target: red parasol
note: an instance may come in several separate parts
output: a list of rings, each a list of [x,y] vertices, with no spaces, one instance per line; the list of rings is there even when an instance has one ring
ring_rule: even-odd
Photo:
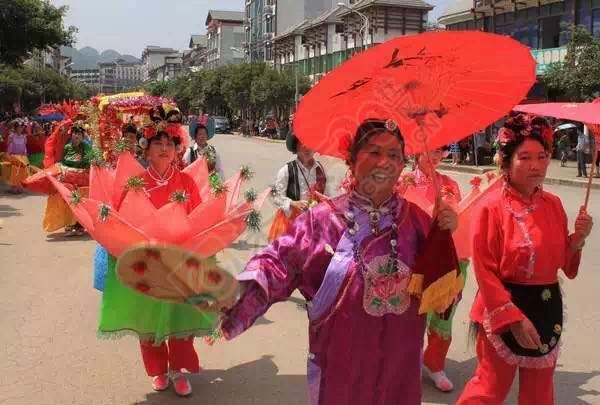
[[[392,119],[398,123],[407,145],[407,153],[415,153],[445,145],[462,138],[492,123],[510,111],[512,107],[523,99],[536,79],[535,63],[528,48],[509,37],[475,31],[447,31],[400,37],[374,47],[356,56],[325,76],[302,100],[295,115],[294,132],[305,145],[320,153],[347,159],[352,138],[359,124],[367,118]]]

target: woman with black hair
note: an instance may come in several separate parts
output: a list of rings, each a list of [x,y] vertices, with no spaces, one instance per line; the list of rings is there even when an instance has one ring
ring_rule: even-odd
[[[493,192],[481,203],[473,221],[473,265],[479,288],[471,312],[471,320],[475,323],[476,329],[478,367],[457,403],[461,405],[494,405],[503,403],[512,385],[515,374],[519,370],[519,405],[554,405],[553,378],[563,326],[563,309],[561,292],[558,282],[558,272],[560,268],[570,280],[575,278],[578,272],[582,249],[592,228],[592,219],[582,206],[575,221],[573,233],[569,233],[567,215],[558,197],[542,189],[550,159],[550,144],[552,132],[523,116],[509,118],[499,133],[498,139],[501,167],[504,174],[504,187]]]
[[[354,180],[352,191],[317,206],[299,216],[284,234],[251,259],[239,277],[243,293],[236,305],[226,311],[221,321],[220,331],[226,339],[232,339],[247,329],[275,303],[287,300],[294,290],[298,289],[308,301],[309,332],[308,379],[309,404],[346,405],[416,405],[421,403],[421,355],[426,319],[417,312],[421,300],[407,291],[418,253],[422,250],[433,221],[426,213],[394,192],[396,182],[405,166],[404,141],[395,122],[382,120],[367,120],[359,126],[349,146],[340,145],[339,153],[347,156]],[[455,230],[457,223],[456,214],[442,202],[437,219],[440,229]]]
[[[129,288],[118,281],[115,272],[115,258],[110,257],[108,272],[104,286],[98,332],[99,336],[113,338],[128,334],[132,334],[139,338],[143,362],[147,373],[152,379],[152,388],[157,391],[166,390],[172,381],[177,395],[186,396],[191,394],[192,388],[184,373],[196,373],[200,371],[199,359],[193,344],[194,337],[206,335],[211,331],[214,315],[200,311],[192,305],[178,304],[160,301],[145,296]],[[179,199],[189,214],[201,202],[200,193],[194,180],[187,174],[180,171],[176,166],[176,159],[178,148],[182,141],[182,134],[179,124],[161,123],[144,127],[143,135],[139,142],[149,166],[141,176],[140,186],[148,196],[152,204],[157,208],[164,206],[175,199]],[[128,192],[137,192],[130,189],[124,192],[122,202]]]

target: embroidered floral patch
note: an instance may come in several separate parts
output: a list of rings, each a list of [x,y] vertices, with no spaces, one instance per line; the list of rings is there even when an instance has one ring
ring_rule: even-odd
[[[544,302],[545,302],[549,301],[552,297],[552,293],[551,293],[550,289],[544,289],[542,292],[541,297]]]
[[[364,276],[365,284],[363,304],[364,309],[369,315],[376,316],[382,316],[388,313],[401,314],[407,310],[411,303],[410,296],[406,291],[410,275],[410,269],[402,262],[398,262],[398,271],[396,271],[389,261],[389,256],[378,256],[367,265],[368,269]]]

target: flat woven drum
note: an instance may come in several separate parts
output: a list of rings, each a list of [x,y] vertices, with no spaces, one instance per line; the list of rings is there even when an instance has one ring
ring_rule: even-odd
[[[140,293],[157,299],[171,302],[198,305],[203,309],[217,311],[220,307],[231,305],[237,296],[238,283],[234,276],[225,270],[219,267],[216,258],[202,259],[194,254],[171,245],[166,245],[145,243],[133,247],[124,252],[118,260],[116,268],[117,277],[124,284]]]

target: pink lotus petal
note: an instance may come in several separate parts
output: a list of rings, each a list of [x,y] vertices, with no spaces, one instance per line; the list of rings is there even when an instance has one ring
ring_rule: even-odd
[[[153,217],[148,221],[140,226],[140,229],[152,239],[158,241],[165,243],[177,244],[189,237],[191,228],[185,208],[184,204],[176,202],[172,202],[165,205],[159,209],[154,211]]]
[[[207,164],[205,157],[200,157],[190,165],[183,169],[183,172],[191,176],[196,183],[200,192],[200,195],[203,201],[204,202],[210,199],[210,185],[208,180],[209,176]]]
[[[488,187],[481,191],[477,192],[472,192],[463,199],[459,205],[458,216],[458,229],[453,233],[453,237],[456,249],[459,259],[468,258],[472,256],[471,219],[476,209],[488,193],[501,187],[502,181],[500,181],[501,177],[497,177],[491,181]]]
[[[114,185],[114,171],[106,167],[102,167],[95,165],[90,168],[90,185],[89,198],[95,200],[101,201],[106,204],[112,204],[112,192]]]
[[[135,159],[131,153],[121,153],[118,160],[114,176],[114,182],[112,190],[112,206],[115,207],[120,205],[127,182],[131,177],[141,176],[146,171]]]
[[[147,195],[141,190],[131,190],[126,192],[125,197],[118,210],[119,216],[126,219],[132,225],[141,229],[148,223],[154,221],[158,211],[149,199]]]
[[[94,225],[93,229],[88,229],[89,234],[112,255],[118,257],[127,249],[136,244],[146,242],[148,242],[152,239],[142,231],[131,224],[121,217],[115,212],[111,210],[105,220],[100,219],[100,207],[104,204],[98,201],[83,198],[80,206],[87,211],[88,215],[92,218]]]
[[[225,216],[225,210],[227,199],[227,193],[223,193],[208,201],[204,201],[191,212],[189,216],[189,221],[191,225],[191,234],[193,235],[201,232],[224,220]]]
[[[246,217],[250,210],[236,216],[232,216],[222,222],[200,234],[184,242],[183,248],[196,252],[203,258],[207,258],[212,256],[224,249],[236,240],[246,229]]]
[[[240,190],[242,181],[241,172],[239,170],[236,174],[226,181],[224,185],[226,186],[228,196],[226,208],[226,212],[229,212],[239,199]]]

